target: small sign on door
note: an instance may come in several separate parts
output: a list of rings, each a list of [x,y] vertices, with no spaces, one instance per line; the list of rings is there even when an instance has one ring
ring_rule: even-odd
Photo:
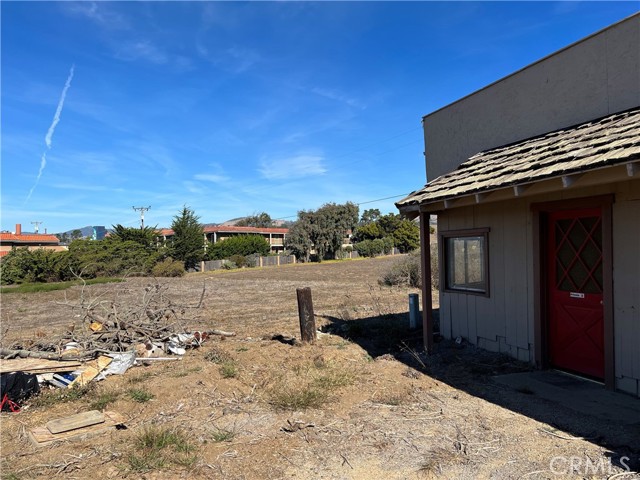
[[[585,298],[585,294],[584,293],[574,292],[570,292],[570,298],[578,298],[582,299]]]

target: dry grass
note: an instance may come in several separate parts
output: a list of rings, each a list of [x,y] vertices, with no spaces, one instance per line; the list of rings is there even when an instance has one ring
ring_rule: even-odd
[[[434,478],[527,478],[528,473],[548,470],[549,460],[556,456],[587,455],[595,461],[608,458],[611,449],[580,439],[568,441],[540,433],[541,423],[550,409],[530,395],[506,391],[492,383],[491,375],[519,371],[522,366],[497,355],[438,343],[439,355],[426,359],[418,347],[422,332],[408,331],[408,293],[417,293],[413,288],[377,286],[377,280],[396,258],[188,275],[179,279],[167,279],[170,295],[187,304],[196,303],[203,281],[207,286],[204,309],[191,311],[188,327],[200,330],[214,328],[236,331],[236,338],[210,338],[200,349],[187,352],[182,362],[157,362],[145,367],[135,367],[122,376],[110,376],[97,389],[85,392],[55,392],[51,399],[16,416],[3,414],[1,442],[3,478],[178,478],[209,479],[318,478],[414,478],[418,475]],[[19,340],[24,346],[39,338],[63,333],[73,316],[56,302],[64,299],[64,292],[3,295],[2,326],[9,329],[5,342]],[[35,450],[23,434],[28,430],[93,406],[103,406],[125,415],[127,428],[75,443],[62,443]],[[273,333],[299,334],[295,288],[311,286],[318,326],[325,332],[315,345],[293,346],[271,341]],[[147,279],[127,279],[124,296],[133,300]],[[153,401],[136,402],[127,394],[134,389],[153,396]],[[585,418],[565,412],[554,412],[554,421],[567,416],[578,426]],[[226,379],[220,369],[230,361],[237,375]],[[92,285],[92,295],[108,294],[109,285]],[[615,435],[628,434],[624,426],[616,426]],[[79,293],[74,287],[67,291],[70,300]],[[499,405],[510,398],[511,408]]]
[[[146,428],[136,436],[134,443],[134,451],[129,454],[127,460],[131,471],[141,473],[164,468],[173,465],[184,467],[191,467],[196,463],[198,456],[192,453],[197,449],[189,439],[189,435],[181,430],[166,426],[152,426]]]
[[[312,408],[320,408],[330,400],[334,394],[342,388],[354,383],[355,377],[353,372],[345,369],[340,365],[327,361],[321,356],[317,356],[310,362],[305,362],[291,366],[289,371],[273,373],[268,381],[269,386],[266,391],[267,401],[278,410],[290,410],[294,411]]]

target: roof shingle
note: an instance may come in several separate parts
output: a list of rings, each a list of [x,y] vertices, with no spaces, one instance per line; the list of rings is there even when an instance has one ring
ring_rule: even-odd
[[[531,183],[547,179],[614,165],[640,160],[640,107],[611,115],[575,126],[555,131],[505,146],[477,153],[464,162],[455,170],[439,177],[395,204],[399,208],[451,199],[462,196],[491,191],[496,189]]]
[[[45,234],[22,234],[18,235],[12,233],[4,232],[0,234],[0,243],[16,243],[39,244],[59,244],[59,239],[55,235]]]

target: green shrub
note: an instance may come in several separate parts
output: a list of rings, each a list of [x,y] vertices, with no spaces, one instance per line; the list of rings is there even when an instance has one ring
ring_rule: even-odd
[[[230,257],[229,256],[229,261],[235,263],[236,267],[239,268],[243,268],[249,265],[246,257],[242,255],[237,255],[237,254]]]
[[[382,239],[375,239],[373,240],[364,240],[357,243],[354,248],[360,256],[367,257],[374,257],[383,254],[385,251],[385,241]]]
[[[389,236],[382,238],[383,244],[383,253],[387,255],[391,254],[395,245],[395,242],[393,237]]]
[[[162,261],[158,263],[152,268],[151,272],[153,276],[158,277],[179,277],[184,276],[186,272],[184,267],[184,263],[170,258],[167,258]]]
[[[257,254],[263,256],[269,255],[270,246],[266,239],[260,235],[237,235],[208,246],[207,251],[207,255],[210,260],[230,259],[233,256],[241,256],[245,257],[252,254]]]
[[[101,240],[75,240],[69,245],[69,250],[60,252],[46,249],[37,249],[29,250],[25,247],[14,249],[0,261],[0,278],[3,285],[12,284],[46,282],[60,282],[74,279],[76,273],[86,279],[100,277],[119,277],[129,274],[150,275],[158,262],[164,258],[164,249],[130,240],[122,240],[118,235]],[[168,263],[165,267],[172,276],[178,275],[179,270]]]

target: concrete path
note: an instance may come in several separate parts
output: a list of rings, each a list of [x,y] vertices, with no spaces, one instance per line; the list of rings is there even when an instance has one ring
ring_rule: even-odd
[[[522,393],[529,394],[533,397],[541,398],[586,415],[619,425],[636,425],[640,428],[640,399],[626,394],[606,390],[602,384],[558,371],[548,370],[501,375],[493,377],[494,381]]]

